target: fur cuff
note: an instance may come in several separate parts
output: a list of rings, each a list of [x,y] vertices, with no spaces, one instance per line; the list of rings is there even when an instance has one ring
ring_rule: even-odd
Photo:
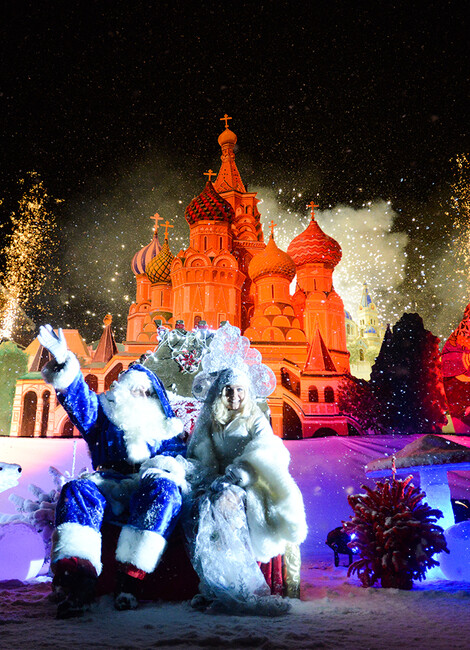
[[[158,455],[142,463],[141,468],[141,479],[147,474],[155,474],[171,480],[179,487],[184,488],[186,487],[186,482],[185,478],[186,472],[185,468],[186,462],[181,456],[175,458],[170,456]],[[181,462],[177,461],[181,458]]]
[[[155,569],[161,557],[166,546],[166,540],[159,534],[152,531],[145,530],[141,530],[128,526],[124,526],[121,531],[116,550],[116,560],[124,564],[131,564],[137,568],[147,573],[152,573]]]
[[[51,565],[61,559],[75,557],[87,560],[95,567],[98,576],[100,575],[102,567],[101,560],[101,534],[90,527],[75,523],[63,523],[58,526],[53,535],[53,546],[51,556]]]
[[[68,351],[66,360],[64,364],[59,364],[54,360],[45,365],[41,371],[41,373],[45,382],[52,385],[59,392],[65,391],[73,382],[80,370],[80,365],[78,359],[73,353]]]

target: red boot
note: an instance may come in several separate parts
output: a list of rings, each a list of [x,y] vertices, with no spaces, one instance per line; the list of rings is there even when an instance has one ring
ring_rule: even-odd
[[[57,613],[56,617],[59,619],[65,619],[83,616],[84,612],[88,610],[95,597],[95,591],[97,579],[97,575],[95,567],[87,560],[75,557],[60,559],[54,564],[52,568],[54,575],[52,583],[54,600],[58,603]]]
[[[119,563],[114,598],[114,605],[117,610],[123,611],[137,608],[142,585],[142,581],[147,573],[130,564],[125,564]]]

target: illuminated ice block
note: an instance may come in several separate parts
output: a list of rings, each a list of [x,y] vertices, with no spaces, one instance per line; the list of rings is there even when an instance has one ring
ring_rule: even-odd
[[[0,582],[14,579],[25,581],[36,577],[43,566],[45,554],[45,547],[41,536],[33,527],[26,523],[20,522],[12,522],[10,523],[0,524]]]
[[[442,554],[441,563],[441,569],[446,578],[450,580],[470,582],[470,521],[463,521],[450,527],[445,530],[445,535],[450,554]]]

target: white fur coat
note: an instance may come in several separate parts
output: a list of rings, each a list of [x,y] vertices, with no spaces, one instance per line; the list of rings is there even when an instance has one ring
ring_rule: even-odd
[[[281,439],[275,436],[267,419],[256,406],[248,418],[238,416],[219,432],[210,423],[204,427],[197,427],[189,445],[188,458],[209,471],[210,481],[217,475],[223,475],[229,463],[249,473],[250,481],[244,488],[246,492],[246,511],[251,540],[255,556],[258,561],[266,562],[276,555],[284,553],[287,542],[300,543],[305,539],[307,532],[305,513],[302,494],[288,471],[290,456]]]

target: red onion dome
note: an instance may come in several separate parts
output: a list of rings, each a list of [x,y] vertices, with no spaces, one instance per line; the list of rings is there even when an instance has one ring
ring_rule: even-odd
[[[146,268],[150,261],[158,254],[162,247],[158,239],[157,233],[155,233],[151,242],[134,255],[131,264],[132,271],[136,276],[144,274],[146,272]]]
[[[224,221],[231,222],[235,215],[232,207],[229,202],[224,199],[219,195],[209,180],[201,194],[193,199],[185,210],[185,217],[189,225],[205,220],[216,221]]]
[[[254,281],[261,277],[269,275],[281,275],[286,277],[290,282],[295,277],[296,269],[294,262],[291,257],[277,246],[272,235],[264,250],[254,256],[249,264],[248,271],[250,278]]]
[[[148,264],[145,271],[147,276],[152,283],[152,284],[159,283],[170,283],[170,272],[172,261],[175,259],[169,248],[168,239],[165,239],[164,243],[158,255],[151,260]]]
[[[311,263],[322,263],[332,268],[338,264],[342,256],[341,248],[337,241],[323,232],[313,217],[306,230],[292,240],[287,250],[297,267]]]

